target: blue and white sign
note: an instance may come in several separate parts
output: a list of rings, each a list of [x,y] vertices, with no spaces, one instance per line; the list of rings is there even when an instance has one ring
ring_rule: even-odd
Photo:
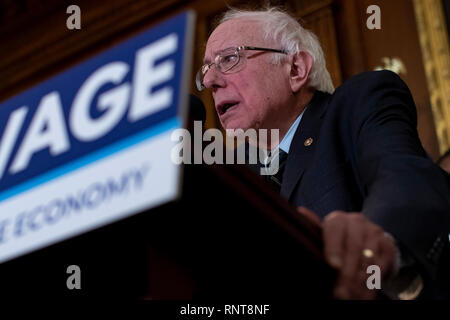
[[[180,167],[171,161],[171,150],[175,143],[170,138],[172,131],[183,126],[182,114],[186,108],[192,46],[193,14],[189,12],[177,16],[106,51],[85,62],[46,81],[31,89],[0,104],[0,262],[4,261],[118,220],[177,198],[180,190]]]

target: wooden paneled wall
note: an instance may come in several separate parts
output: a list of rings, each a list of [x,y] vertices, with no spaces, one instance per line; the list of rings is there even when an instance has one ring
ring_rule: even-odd
[[[419,136],[428,154],[434,159],[439,158],[439,149],[429,95],[424,67],[422,61],[422,56],[412,0],[336,0],[336,13],[340,58],[344,79],[363,71],[373,70],[378,67],[385,67],[384,61],[395,58],[404,65],[404,71],[399,74],[409,87],[411,91],[417,107]],[[366,26],[366,21],[369,16],[366,12],[368,5],[376,5],[380,7],[381,17],[381,30],[369,30]]]
[[[221,0],[79,0],[0,0],[0,76],[0,101],[6,99],[91,56],[123,40],[176,13],[189,8],[194,9],[197,15],[193,64],[194,73],[201,64],[205,44],[217,16],[226,10],[228,6],[259,6],[263,1]],[[398,56],[405,62],[408,73],[402,76],[412,90],[418,108],[420,136],[427,150],[435,159],[438,155],[438,150],[419,45],[411,0],[281,0],[264,2],[284,6],[302,20],[306,27],[316,33],[323,46],[328,67],[335,86],[356,73],[372,69],[379,64],[382,57]],[[365,28],[366,9],[369,4],[378,4],[382,10],[382,30],[371,31]],[[81,8],[82,30],[67,30],[66,25],[66,7],[75,3]],[[206,93],[196,93],[192,84],[192,92],[201,96],[207,107],[207,127],[219,127],[210,96]]]

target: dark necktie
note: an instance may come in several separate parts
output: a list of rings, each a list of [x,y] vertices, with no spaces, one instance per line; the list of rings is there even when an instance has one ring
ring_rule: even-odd
[[[279,161],[279,168],[277,173],[273,175],[267,175],[265,176],[266,180],[276,188],[278,192],[280,192],[282,183],[283,175],[286,163],[287,157],[287,153],[280,149],[279,150],[279,155],[278,153]]]

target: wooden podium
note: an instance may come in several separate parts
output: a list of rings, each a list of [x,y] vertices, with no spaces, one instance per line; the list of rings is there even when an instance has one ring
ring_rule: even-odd
[[[179,200],[54,245],[0,265],[0,279],[2,295],[9,297],[57,297],[151,299],[197,299],[206,300],[247,298],[256,299],[298,298],[303,299],[330,299],[335,273],[325,263],[321,254],[321,232],[303,217],[266,183],[244,165],[185,165],[182,196]],[[66,271],[69,265],[78,265],[81,270],[81,290],[69,290],[65,284],[70,275]]]

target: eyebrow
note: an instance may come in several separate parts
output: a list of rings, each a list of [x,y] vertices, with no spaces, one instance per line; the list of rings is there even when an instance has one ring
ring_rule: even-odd
[[[227,50],[232,49],[238,48],[236,47],[238,46],[233,46],[231,47],[227,47],[227,48],[216,51],[213,53],[214,57],[218,57],[216,56],[222,53]],[[209,59],[203,59],[203,64],[208,64],[210,63]]]

